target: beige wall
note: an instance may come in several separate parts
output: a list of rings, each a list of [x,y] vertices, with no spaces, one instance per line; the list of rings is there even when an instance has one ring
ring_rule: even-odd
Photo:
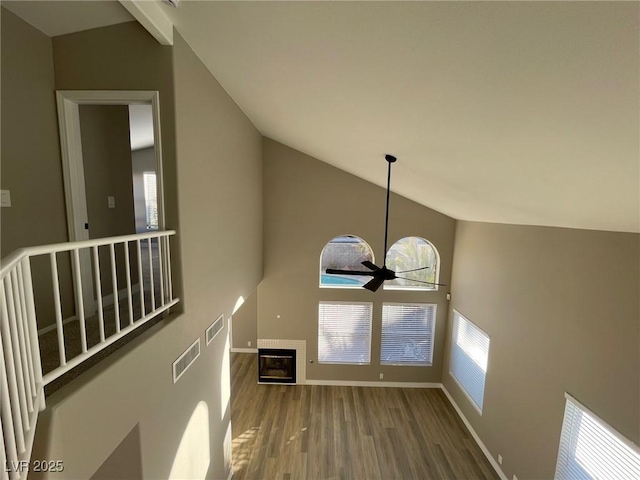
[[[257,290],[248,297],[237,311],[233,313],[232,320],[232,347],[240,349],[257,348],[257,341],[258,335],[257,331],[258,299]]]
[[[503,468],[509,479],[514,473],[521,479],[551,478],[554,472],[565,401],[563,393],[568,392],[633,441],[640,442],[640,314],[638,293],[640,289],[640,235],[554,228],[458,222],[455,244],[451,306],[482,328],[490,337],[490,351],[482,417],[476,412],[449,375],[450,328],[448,329],[443,382],[495,458],[501,453],[504,459]]]
[[[448,306],[446,286],[435,292],[386,291],[382,289],[375,293],[362,289],[318,289],[320,255],[325,244],[338,235],[349,234],[360,236],[372,247],[378,265],[383,261],[385,190],[381,188],[269,139],[265,139],[263,144],[264,170],[265,252],[265,274],[258,291],[258,337],[264,338],[307,340],[307,361],[314,360],[313,364],[307,363],[307,378],[321,380],[379,381],[379,373],[384,373],[384,381],[407,382],[440,382],[445,329]],[[318,303],[322,300],[374,302],[371,366],[337,365],[318,365],[317,360],[317,337]],[[422,302],[438,304],[433,367],[420,367],[379,366],[382,302]],[[432,242],[438,250],[441,258],[440,283],[450,284],[455,220],[393,193],[390,208],[389,245],[405,236],[421,236]],[[382,179],[387,175],[387,164],[382,155],[372,159],[372,167],[379,170]]]
[[[54,70],[51,39],[26,23],[2,7],[1,20],[1,62],[1,103],[2,107],[1,137],[1,188],[11,191],[12,207],[0,209],[0,257],[4,257],[21,247],[63,242],[68,240],[61,164],[54,87]],[[49,261],[45,256],[32,259],[33,278],[39,327],[52,324],[55,320]],[[75,310],[71,284],[71,269],[68,255],[58,255],[59,271],[64,317],[72,316]]]
[[[168,223],[174,228],[180,214],[179,248],[171,258],[182,257],[184,289],[180,295],[184,312],[162,322],[48,399],[48,408],[40,425],[34,458],[55,458],[65,461],[65,473],[54,478],[90,478],[137,424],[139,428],[143,478],[168,478],[182,447],[186,453],[204,448],[209,460],[205,478],[227,478],[229,463],[224,454],[226,434],[230,433],[228,336],[219,334],[208,347],[203,340],[206,327],[222,312],[228,319],[239,296],[249,297],[262,275],[261,136],[176,32],[174,48],[159,46],[138,24],[127,24],[84,32],[54,39],[57,78],[64,88],[115,89],[159,89],[165,177],[175,188],[168,194],[171,201]],[[202,355],[176,385],[171,384],[171,364],[197,337],[201,338]],[[205,420],[196,416],[205,429],[189,427],[193,413],[205,411]],[[195,433],[198,441],[191,445],[182,441]]]
[[[174,86],[172,69],[173,61],[171,47],[161,47],[136,21],[112,26],[108,29],[100,28],[53,38],[53,53],[55,68],[55,87],[60,90],[146,90],[159,91],[160,99],[159,106],[161,127],[166,229],[179,230],[179,218],[177,210],[177,189],[174,100],[173,93]],[[172,255],[172,271],[174,283],[174,292],[181,293],[182,285],[180,254],[180,236],[172,238],[172,244],[177,247]],[[117,39],[120,50],[113,49],[108,43],[111,38]]]

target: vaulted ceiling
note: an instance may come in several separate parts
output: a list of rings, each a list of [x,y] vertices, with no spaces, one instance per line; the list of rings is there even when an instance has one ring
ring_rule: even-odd
[[[640,232],[640,3],[631,2],[216,2],[182,1],[177,9],[163,4],[162,10],[226,90],[263,134],[381,186],[386,182],[385,152],[397,155],[391,190],[458,219],[632,232]]]

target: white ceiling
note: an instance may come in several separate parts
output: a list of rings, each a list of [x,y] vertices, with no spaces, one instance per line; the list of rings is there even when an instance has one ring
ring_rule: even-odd
[[[8,9],[39,30],[51,37],[135,20],[116,0],[100,1],[96,0],[74,1],[45,0],[35,1],[25,0],[13,1],[2,0],[2,6]]]
[[[622,231],[640,231],[639,90],[639,3],[584,2],[207,2],[183,1],[177,9],[164,9],[196,53],[263,134],[379,185],[386,184],[385,152],[397,155],[392,181],[393,191],[458,219]]]
[[[393,172],[391,190],[458,219],[632,232],[640,232],[640,3],[632,2],[226,2],[186,0],[176,10],[162,3],[162,8],[208,68],[263,134],[384,187],[386,180],[385,152],[398,156]]]

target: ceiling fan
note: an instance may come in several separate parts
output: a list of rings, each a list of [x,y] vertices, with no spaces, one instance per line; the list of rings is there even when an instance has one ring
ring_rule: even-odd
[[[389,208],[391,171],[391,165],[397,160],[395,156],[387,154],[384,159],[388,162],[388,174],[386,200],[385,229],[384,246],[385,257],[382,268],[367,260],[361,263],[370,270],[357,271],[351,270],[333,269],[329,268],[325,270],[327,274],[342,275],[371,276],[371,280],[362,287],[373,292],[377,291],[386,280],[400,279],[404,279],[419,283],[441,286],[446,286],[445,284],[435,283],[396,275],[428,269],[430,267],[424,267],[408,270],[395,272],[386,267],[386,258],[388,234]]]

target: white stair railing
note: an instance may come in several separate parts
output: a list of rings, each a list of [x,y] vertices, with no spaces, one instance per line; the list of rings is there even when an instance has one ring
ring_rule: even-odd
[[[0,269],[0,480],[18,480],[26,477],[34,438],[38,412],[45,408],[44,386],[178,303],[179,299],[173,297],[169,239],[176,231],[157,231],[148,233],[25,248],[17,251],[2,261]],[[43,375],[36,308],[32,278],[31,258],[48,255],[51,268],[51,287],[53,298],[59,362],[59,366]],[[58,259],[58,254],[68,252],[75,278],[93,282],[94,298],[84,298],[81,281],[76,281],[73,287],[75,302],[75,318],[64,320]],[[64,326],[70,320],[78,320],[80,332],[81,353],[70,359],[67,351]],[[85,302],[96,302],[98,342],[89,347]],[[114,325],[106,325],[105,313],[106,301],[113,302]],[[112,293],[103,298],[103,273],[110,272]],[[108,248],[108,266],[101,266],[100,247]],[[116,246],[121,246],[124,258],[124,272],[118,270],[118,257],[122,271],[122,258],[116,256]],[[132,271],[138,277],[137,292],[132,283]],[[130,248],[135,252],[137,266],[132,264]],[[123,282],[127,285],[123,292],[119,294],[118,287]],[[84,275],[82,275],[82,259],[87,259]],[[92,272],[89,280],[86,269],[89,265]],[[112,326],[115,331],[109,335],[108,331]],[[133,303],[136,293],[140,297]],[[121,311],[127,314],[121,319]]]

